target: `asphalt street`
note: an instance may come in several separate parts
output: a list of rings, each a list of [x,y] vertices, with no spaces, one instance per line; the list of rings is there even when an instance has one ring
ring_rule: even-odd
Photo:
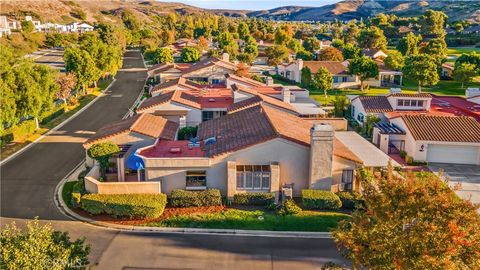
[[[44,222],[51,222],[56,229],[67,230],[73,238],[85,237],[92,248],[90,259],[94,269],[319,269],[324,262],[347,263],[338,253],[332,239],[283,238],[240,236],[147,233],[117,231],[98,227],[72,220],[61,213],[56,207],[54,202],[55,188],[60,181],[81,162],[85,154],[81,143],[102,126],[113,121],[121,119],[128,111],[142,90],[146,74],[139,51],[127,51],[124,56],[124,65],[117,75],[117,79],[104,96],[100,98],[87,109],[58,130],[47,136],[27,150],[4,164],[0,168],[0,181],[1,195],[0,204],[1,225],[15,221],[22,225],[26,220],[38,217]]]

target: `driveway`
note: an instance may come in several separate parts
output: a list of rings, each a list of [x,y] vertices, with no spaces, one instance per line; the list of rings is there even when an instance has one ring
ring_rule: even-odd
[[[341,263],[347,263],[336,250],[332,239],[249,237],[225,235],[191,235],[126,232],[101,228],[69,219],[56,208],[54,201],[54,192],[57,184],[85,158],[85,152],[81,143],[102,126],[113,121],[121,119],[128,111],[142,90],[146,74],[140,53],[136,51],[127,51],[124,56],[123,68],[117,75],[117,79],[109,89],[105,96],[101,97],[86,110],[55,132],[49,135],[18,156],[1,165],[0,170],[0,186],[1,190],[0,203],[0,225],[14,221],[21,225],[27,220],[38,216],[43,222],[51,222],[56,229],[69,231],[72,238],[86,237],[86,241],[91,245],[90,261],[95,266],[91,269],[293,269],[320,269],[321,264],[330,261]]]
[[[461,184],[461,189],[455,192],[460,196],[465,199],[471,199],[472,202],[476,203],[480,203],[480,166],[476,165],[445,164],[437,163],[429,164],[430,170],[437,173],[439,169],[443,169],[444,173],[450,180],[451,185]]]

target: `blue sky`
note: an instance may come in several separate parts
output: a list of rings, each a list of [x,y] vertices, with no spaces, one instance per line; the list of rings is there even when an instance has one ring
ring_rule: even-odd
[[[294,5],[301,6],[316,6],[316,7],[337,2],[339,0],[175,0],[156,0],[162,2],[179,2],[199,7],[211,9],[229,9],[256,10],[269,9],[282,6]]]

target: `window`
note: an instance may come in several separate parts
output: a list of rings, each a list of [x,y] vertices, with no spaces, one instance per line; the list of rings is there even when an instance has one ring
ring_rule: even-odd
[[[187,171],[186,178],[186,189],[201,189],[206,188],[206,171]]]
[[[410,100],[404,100],[404,106],[410,106]]]
[[[425,101],[421,100],[418,100],[417,103],[418,108],[419,107],[423,107],[423,102]]]
[[[333,83],[338,83],[339,81],[338,77],[336,76],[334,76],[333,79]]]
[[[353,188],[353,170],[343,170],[342,175],[342,184],[344,184],[344,190],[351,191]]]
[[[347,82],[348,78],[346,77],[342,77],[342,82]]]
[[[411,100],[410,102],[410,106],[415,107],[417,106],[417,100]]]
[[[237,189],[258,190],[270,190],[270,185],[271,179],[270,166],[268,165],[238,165],[237,168]]]
[[[397,101],[397,106],[404,106],[404,100],[400,99],[398,100]]]
[[[223,116],[227,114],[227,112],[225,111],[202,111],[202,122],[217,118],[221,116]]]
[[[211,82],[213,84],[219,84],[223,81],[220,79],[212,79]]]

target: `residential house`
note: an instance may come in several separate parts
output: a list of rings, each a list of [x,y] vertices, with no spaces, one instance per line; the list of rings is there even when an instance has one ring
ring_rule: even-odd
[[[407,155],[411,157],[416,161],[461,164],[469,164],[480,165],[480,123],[471,117],[465,116],[445,116],[426,114],[414,114],[410,113],[388,118],[388,123],[380,123],[375,125],[373,132],[373,141],[380,149],[386,153],[390,153],[394,150],[405,151]]]
[[[144,100],[135,111],[138,113],[150,113],[164,117],[179,124],[181,128],[187,126],[196,126],[202,122],[227,114],[227,108],[233,104],[232,94],[230,89],[220,88],[214,88],[212,89],[188,90],[180,90],[178,89],[167,91],[155,96]]]
[[[426,112],[430,110],[432,97],[429,93],[409,94],[402,93],[396,89],[391,89],[389,94],[385,96],[350,96],[351,102],[351,115],[359,124],[363,124],[365,122],[367,115],[373,115],[378,117],[384,121],[387,119],[386,113],[397,111],[407,111]]]
[[[362,50],[363,55],[364,55],[370,58],[375,59],[384,59],[389,55],[383,51],[379,49],[366,49]]]
[[[395,70],[391,69],[385,65],[383,60],[380,58],[376,58],[375,61],[378,66],[379,74],[376,78],[371,78],[366,81],[367,84],[376,87],[397,87],[402,85],[403,81],[403,72],[398,70]]]
[[[288,79],[296,82],[301,84],[301,71],[304,67],[308,67],[313,74],[315,73],[322,67],[328,70],[332,74],[333,80],[333,88],[339,88],[354,87],[359,85],[360,83],[357,77],[353,75],[348,74],[348,66],[339,61],[304,61],[301,59],[297,59],[297,60],[288,64],[284,64],[278,65],[276,70],[277,74]]]
[[[137,171],[128,172],[127,158],[139,148],[154,144],[157,139],[168,140],[175,140],[179,124],[161,117],[146,113],[147,114],[137,114],[133,116],[107,125],[101,128],[82,145],[87,151],[93,144],[104,142],[112,142],[120,146],[121,152],[111,158],[111,161],[117,165],[112,167],[117,170],[112,172],[108,175],[106,180],[121,181],[138,181],[140,176]],[[93,160],[87,156],[87,164],[93,166]]]
[[[175,189],[199,190],[207,188],[220,188],[221,194],[230,198],[239,193],[265,191],[277,194],[284,188],[292,188],[294,196],[300,196],[301,189],[346,190],[359,190],[359,183],[355,179],[355,170],[361,167],[385,167],[389,161],[388,156],[354,132],[335,132],[330,125],[315,124],[291,114],[263,104],[259,104],[209,121],[202,122],[199,126],[196,141],[172,141],[159,139],[156,144],[138,150],[136,155],[142,159],[145,170],[145,181],[161,182],[161,192],[168,194]]]
[[[469,102],[475,103],[480,105],[480,89],[478,88],[467,88],[465,92],[466,100]],[[476,107],[478,107],[478,105],[473,105]]]
[[[193,64],[185,63],[163,63],[157,64],[148,69],[147,73],[150,78],[155,78],[155,81],[159,83],[163,83],[167,81],[176,79],[180,77],[203,84],[223,84],[225,80],[225,74],[229,74],[234,73],[237,69],[236,65],[230,62],[228,54],[224,54],[220,60],[220,58],[212,57],[205,59]]]
[[[441,78],[444,79],[451,79],[453,74],[454,69],[454,65],[450,63],[446,62],[441,65]]]

